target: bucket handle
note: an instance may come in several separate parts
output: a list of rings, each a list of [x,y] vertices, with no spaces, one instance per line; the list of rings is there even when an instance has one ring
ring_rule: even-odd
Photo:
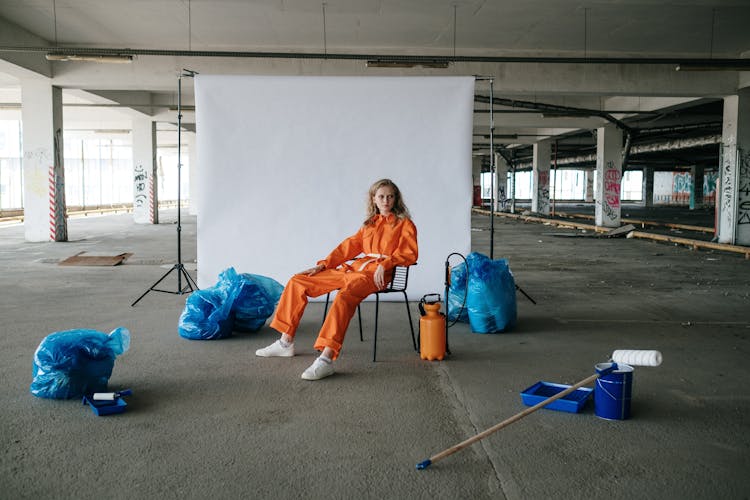
[[[609,374],[618,369],[618,364],[613,362],[610,367],[603,370],[597,370],[599,377],[602,377]],[[598,378],[596,381],[597,386],[608,395],[611,399],[616,401],[618,399],[606,389],[605,389],[601,382],[601,378]]]
[[[617,398],[604,387],[600,379],[596,379],[598,380],[596,382],[598,387],[612,399],[612,400],[617,401]]]

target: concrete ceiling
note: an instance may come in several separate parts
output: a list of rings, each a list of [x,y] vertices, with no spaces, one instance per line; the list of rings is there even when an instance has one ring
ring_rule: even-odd
[[[623,1],[527,0],[263,0],[0,0],[0,91],[3,103],[10,105],[21,78],[43,77],[66,89],[65,102],[85,108],[87,94],[90,104],[110,104],[110,108],[96,108],[99,116],[119,105],[166,122],[176,120],[177,79],[183,67],[207,74],[360,75],[482,75],[492,78],[494,96],[502,101],[494,107],[496,144],[502,144],[520,160],[528,156],[529,145],[548,136],[558,139],[560,152],[579,156],[592,146],[591,130],[608,122],[608,116],[639,129],[650,128],[669,129],[669,134],[638,134],[655,142],[690,129],[692,137],[714,134],[721,119],[721,98],[750,84],[750,71],[674,71],[680,62],[738,60],[750,55],[750,4],[745,0],[664,2],[659,0]],[[75,61],[46,61],[48,47],[136,54],[131,64],[109,64]],[[450,62],[447,68],[369,68],[365,62],[373,56],[429,56]],[[482,137],[489,129],[488,103],[477,101],[475,151],[486,152],[489,140]],[[183,79],[183,105],[188,111],[193,102],[191,79]],[[478,80],[476,94],[487,100],[490,82]],[[716,154],[705,149],[695,157],[712,163]],[[690,150],[672,162],[690,161]],[[185,112],[184,123],[192,122],[192,113]],[[673,161],[661,156],[659,162]]]

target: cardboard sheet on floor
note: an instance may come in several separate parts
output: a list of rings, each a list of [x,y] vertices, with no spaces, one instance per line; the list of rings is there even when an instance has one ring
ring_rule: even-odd
[[[80,252],[59,262],[58,265],[71,266],[115,266],[120,264],[132,255],[132,253],[125,253],[114,255],[86,255],[86,252]]]

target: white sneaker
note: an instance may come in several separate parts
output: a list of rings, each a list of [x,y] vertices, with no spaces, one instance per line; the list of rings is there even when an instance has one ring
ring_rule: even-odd
[[[294,343],[291,343],[288,347],[284,347],[278,339],[272,344],[264,348],[256,350],[256,356],[263,357],[292,357],[295,355],[294,348]]]
[[[333,364],[325,362],[318,358],[305,370],[301,376],[302,379],[307,380],[319,380],[334,374]]]

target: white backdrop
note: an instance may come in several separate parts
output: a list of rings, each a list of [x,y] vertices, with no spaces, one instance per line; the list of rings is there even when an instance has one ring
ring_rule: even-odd
[[[195,80],[198,163],[197,231],[198,283],[201,288],[212,286],[221,270],[233,266],[237,271],[265,275],[285,284],[291,275],[321,260],[343,239],[355,233],[364,220],[366,195],[370,184],[381,178],[390,178],[399,186],[418,230],[419,262],[410,275],[409,298],[418,301],[425,293],[443,293],[444,263],[449,252],[470,252],[471,154],[474,77],[289,77],[198,75]]]

